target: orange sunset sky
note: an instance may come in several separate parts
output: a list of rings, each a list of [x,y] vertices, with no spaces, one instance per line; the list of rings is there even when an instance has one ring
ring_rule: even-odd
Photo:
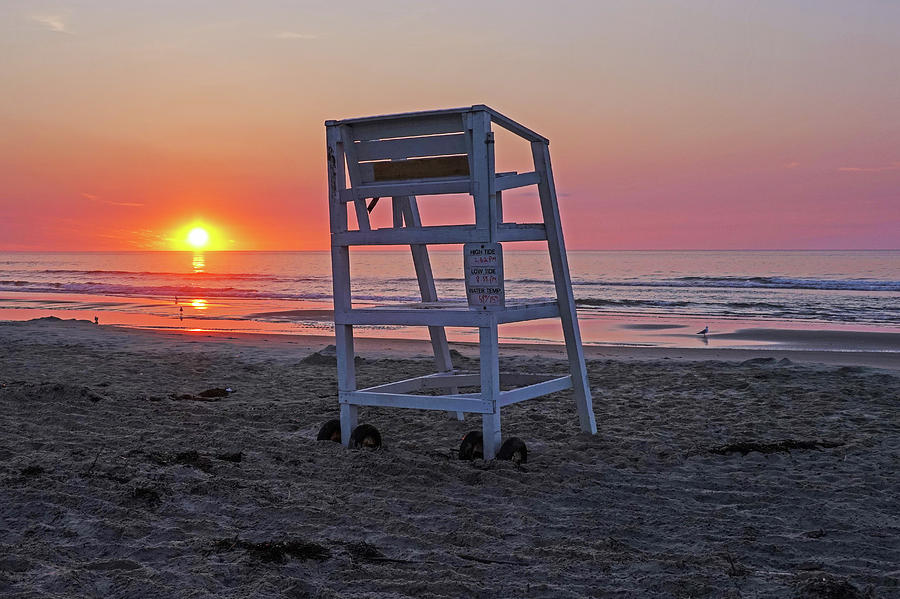
[[[209,228],[211,249],[327,249],[324,119],[485,103],[549,137],[568,244],[573,249],[899,248],[900,237],[900,1],[739,1],[379,2],[95,1],[23,2],[5,0],[0,11],[0,250],[109,250],[182,248],[188,229],[199,223]]]

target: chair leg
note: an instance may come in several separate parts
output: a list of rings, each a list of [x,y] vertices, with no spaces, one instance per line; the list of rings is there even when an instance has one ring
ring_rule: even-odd
[[[541,180],[538,187],[550,258],[559,306],[568,359],[581,430],[595,435],[597,430],[584,359],[583,350],[559,213],[548,146],[542,142],[532,142],[532,148],[535,170],[541,174]]]
[[[356,390],[355,369],[355,355],[353,343],[352,325],[335,325],[337,367],[338,373],[338,387],[339,401],[343,392]],[[358,424],[358,406],[340,402],[341,441],[344,446],[348,446],[351,434]]]
[[[494,459],[501,443],[501,432],[500,409],[498,403],[500,390],[499,383],[498,336],[497,323],[488,326],[479,328],[481,397],[486,400],[491,401],[493,408],[492,413],[483,414],[483,451],[485,460]]]

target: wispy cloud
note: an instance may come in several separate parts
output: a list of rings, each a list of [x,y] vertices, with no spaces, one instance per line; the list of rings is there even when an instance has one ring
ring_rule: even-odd
[[[895,162],[890,165],[877,167],[839,167],[837,170],[841,172],[880,172],[900,170],[900,162]]]
[[[54,32],[61,33],[71,34],[73,33],[68,27],[65,21],[65,17],[61,15],[49,14],[36,14],[34,15],[30,15],[30,19],[47,29]]]
[[[311,40],[318,39],[319,35],[298,32],[288,31],[283,31],[277,33],[273,35],[274,38],[279,39]]]
[[[784,165],[784,168],[790,169],[794,169],[801,165],[800,164],[799,162],[793,161],[795,162],[791,162]]]
[[[100,197],[96,195],[87,193],[81,193],[81,197],[92,202],[94,202],[108,205],[132,207],[140,207],[144,205],[143,203],[125,202],[119,202],[111,200],[107,200]]]

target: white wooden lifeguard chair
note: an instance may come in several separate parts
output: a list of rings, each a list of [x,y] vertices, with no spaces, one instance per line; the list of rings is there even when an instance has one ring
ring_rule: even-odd
[[[358,422],[358,406],[408,408],[482,414],[483,455],[486,460],[495,458],[501,441],[501,407],[572,387],[581,429],[594,435],[596,429],[549,154],[549,140],[486,106],[476,105],[462,108],[326,121],[328,178],[341,439],[347,445]],[[437,373],[412,379],[356,389],[353,332],[354,325],[404,325],[429,327]],[[354,308],[351,297],[350,246],[410,245],[422,302],[412,304]],[[569,361],[569,375],[552,378],[522,374],[500,374],[498,359],[498,324],[560,317]],[[547,240],[557,301],[519,304],[504,297],[502,242]],[[438,301],[427,248],[428,244],[463,244],[467,301]],[[425,225],[421,221],[416,198],[443,194],[470,194],[474,201],[474,223],[459,225]],[[493,124],[530,142],[534,170],[523,173],[495,173]],[[479,328],[480,373],[465,373],[454,370],[445,332],[446,326]],[[543,223],[503,222],[502,191],[537,185]],[[392,226],[373,229],[368,215],[379,198],[391,198]],[[357,228],[349,228],[348,205],[354,206]],[[422,390],[444,390],[442,395],[422,394]],[[459,393],[460,388],[481,388],[478,392]]]

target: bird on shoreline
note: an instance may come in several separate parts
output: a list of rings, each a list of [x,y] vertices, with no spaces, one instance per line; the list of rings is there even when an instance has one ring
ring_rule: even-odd
[[[707,335],[709,331],[709,327],[707,325],[704,329],[696,333],[696,334],[705,336]]]

